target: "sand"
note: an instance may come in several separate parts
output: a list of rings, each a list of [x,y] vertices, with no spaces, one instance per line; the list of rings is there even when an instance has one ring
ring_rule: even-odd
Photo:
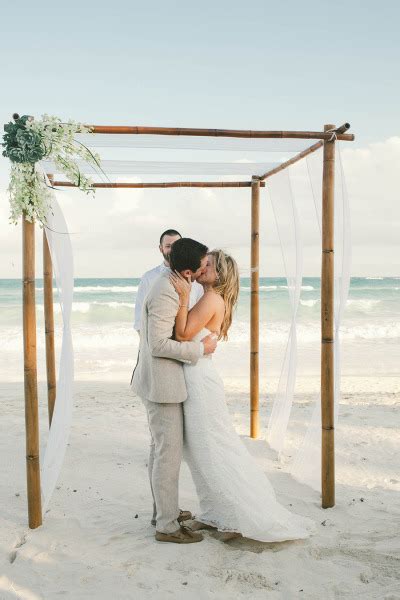
[[[245,540],[221,541],[208,532],[203,543],[184,546],[154,542],[154,529],[150,524],[151,500],[146,467],[149,440],[145,413],[141,402],[132,396],[125,382],[76,382],[75,408],[69,446],[62,473],[42,527],[32,531],[27,527],[23,383],[6,383],[1,386],[2,435],[0,439],[2,460],[1,513],[0,598],[30,600],[63,598],[112,600],[143,599],[229,599],[244,598],[303,599],[358,598],[390,600],[400,599],[400,488],[398,414],[400,402],[400,381],[393,377],[345,377],[339,426],[337,505],[333,509],[321,510],[319,494],[294,480],[287,471],[288,456],[279,464],[263,440],[248,439],[248,396],[244,379],[225,380],[228,404],[237,430],[274,485],[280,502],[295,512],[311,517],[317,524],[317,533],[309,540],[268,544]],[[317,383],[316,379],[305,378],[300,381],[290,429],[288,452],[295,446],[304,428],[304,419]],[[189,472],[183,464],[180,483],[182,508],[196,511],[198,505]],[[42,445],[47,424],[45,386],[40,383]],[[268,396],[262,400],[262,414],[266,415]]]

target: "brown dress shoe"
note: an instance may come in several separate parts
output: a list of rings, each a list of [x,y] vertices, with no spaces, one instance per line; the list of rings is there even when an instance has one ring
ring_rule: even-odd
[[[156,531],[155,537],[156,541],[182,544],[194,543],[199,542],[203,540],[202,534],[193,532],[189,529],[183,526],[181,526],[177,531],[170,533],[164,533]]]
[[[180,513],[177,520],[180,524],[185,521],[193,518],[193,516],[191,512],[186,510],[180,510]]]
[[[210,530],[217,531],[217,528],[211,525],[204,523],[200,521],[194,520],[189,526],[192,531],[205,530]]]
[[[185,521],[193,518],[192,514],[190,511],[180,510],[180,511],[179,515],[177,519],[180,524]],[[156,526],[156,519],[151,519],[151,525]]]

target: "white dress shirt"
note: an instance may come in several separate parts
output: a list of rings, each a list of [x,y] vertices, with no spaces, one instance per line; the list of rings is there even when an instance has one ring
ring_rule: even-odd
[[[163,272],[169,270],[169,266],[167,266],[163,263],[145,273],[142,277],[138,288],[135,307],[134,329],[140,332],[141,316],[143,304],[145,298],[156,278]],[[189,304],[189,309],[193,307],[197,303],[204,293],[203,287],[195,281],[192,283]]]

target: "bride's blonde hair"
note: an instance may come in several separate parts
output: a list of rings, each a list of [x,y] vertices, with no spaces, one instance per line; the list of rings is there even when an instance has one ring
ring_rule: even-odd
[[[229,255],[219,249],[209,251],[209,255],[213,256],[215,263],[215,268],[217,275],[217,280],[213,287],[214,291],[222,296],[225,304],[225,311],[220,333],[219,339],[228,340],[227,334],[232,322],[232,318],[233,310],[238,300],[240,283],[238,266],[235,260]]]

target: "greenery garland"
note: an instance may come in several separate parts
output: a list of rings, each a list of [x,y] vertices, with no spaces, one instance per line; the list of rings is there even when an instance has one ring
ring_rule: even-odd
[[[91,129],[71,120],[66,123],[61,122],[59,118],[45,114],[38,121],[27,115],[21,117],[14,115],[14,122],[10,122],[4,126],[5,133],[3,137],[3,156],[8,157],[11,162],[10,184],[8,189],[11,209],[10,221],[16,224],[23,213],[30,222],[37,220],[43,224],[46,220],[46,216],[51,207],[51,188],[48,184],[46,178],[37,167],[37,163],[44,158],[51,159],[59,170],[73,183],[83,191],[87,193],[94,193],[95,189],[90,179],[80,172],[76,159],[81,158],[101,171],[100,157],[75,139],[76,133],[90,133]]]

